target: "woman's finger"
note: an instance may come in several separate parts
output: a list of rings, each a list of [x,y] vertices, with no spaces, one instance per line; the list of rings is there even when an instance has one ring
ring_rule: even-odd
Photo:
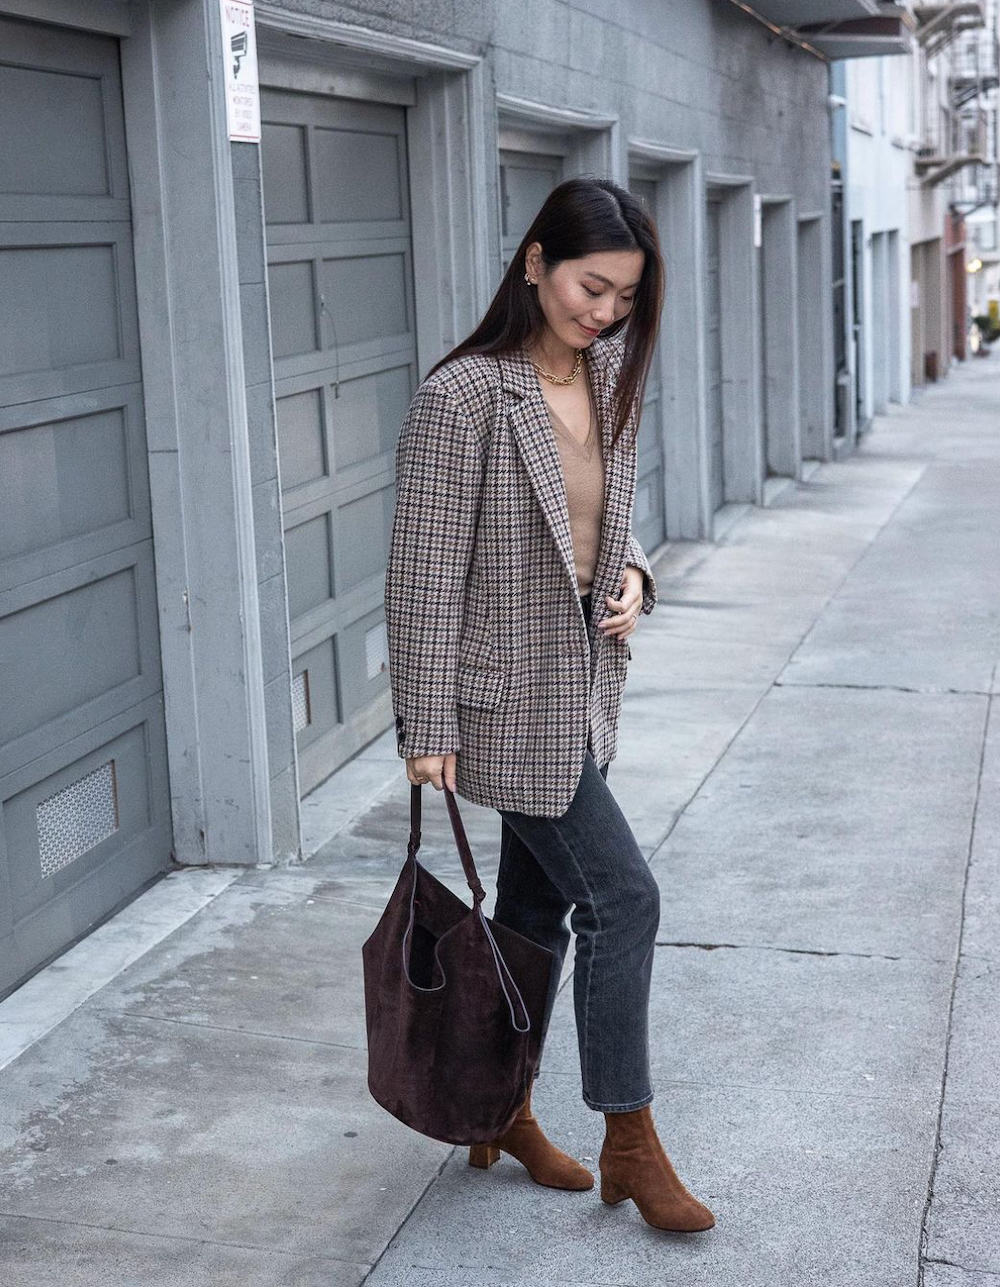
[[[608,597],[609,605],[616,610],[614,615],[607,617],[599,623],[599,628],[606,633],[617,634],[627,629],[635,629],[642,600],[641,594],[632,600],[615,601]]]

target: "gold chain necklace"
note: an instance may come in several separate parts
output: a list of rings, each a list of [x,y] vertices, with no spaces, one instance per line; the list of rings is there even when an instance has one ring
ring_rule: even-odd
[[[577,350],[574,368],[569,376],[558,376],[548,371],[530,359],[532,365],[539,374],[552,383],[564,386],[573,383],[579,374],[583,364],[583,350]]]

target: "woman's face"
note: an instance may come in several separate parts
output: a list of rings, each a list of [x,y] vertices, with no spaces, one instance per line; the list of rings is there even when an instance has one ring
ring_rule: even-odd
[[[583,257],[562,261],[550,269],[543,262],[540,243],[533,243],[525,256],[528,275],[537,283],[538,299],[549,329],[555,337],[574,349],[587,348],[601,331],[629,313],[643,271],[645,256],[641,250],[596,252]]]

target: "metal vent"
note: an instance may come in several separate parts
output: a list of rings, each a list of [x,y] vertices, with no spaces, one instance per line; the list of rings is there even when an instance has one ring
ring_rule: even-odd
[[[294,731],[298,733],[311,724],[311,709],[308,670],[304,671],[293,677],[292,690],[292,699]]]
[[[368,630],[365,635],[366,669],[368,679],[372,679],[388,668],[388,652],[386,626],[384,622]]]
[[[36,805],[36,822],[38,834],[40,867],[43,877],[52,876],[113,834],[119,827],[119,817],[115,763],[112,759]]]

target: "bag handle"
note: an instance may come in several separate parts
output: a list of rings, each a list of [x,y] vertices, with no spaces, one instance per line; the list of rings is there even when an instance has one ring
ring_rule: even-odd
[[[509,1010],[513,1029],[520,1034],[528,1033],[531,1026],[529,1014],[521,993],[504,959],[481,906],[485,898],[485,891],[480,881],[454,793],[445,785],[444,792],[455,840],[468,885],[473,895],[473,908],[487,939],[494,961],[499,983]],[[410,834],[407,851],[408,859],[415,863],[421,836],[421,787],[411,783],[410,814]],[[403,966],[408,980],[406,945],[414,925],[416,882],[415,878],[411,896],[409,921],[403,940]]]
[[[472,892],[476,909],[484,900],[486,895],[478,874],[454,793],[445,786],[444,791],[453,832],[465,876],[469,887]],[[408,857],[414,858],[419,847],[421,831],[421,787],[411,783],[410,818],[410,835],[408,847]]]

